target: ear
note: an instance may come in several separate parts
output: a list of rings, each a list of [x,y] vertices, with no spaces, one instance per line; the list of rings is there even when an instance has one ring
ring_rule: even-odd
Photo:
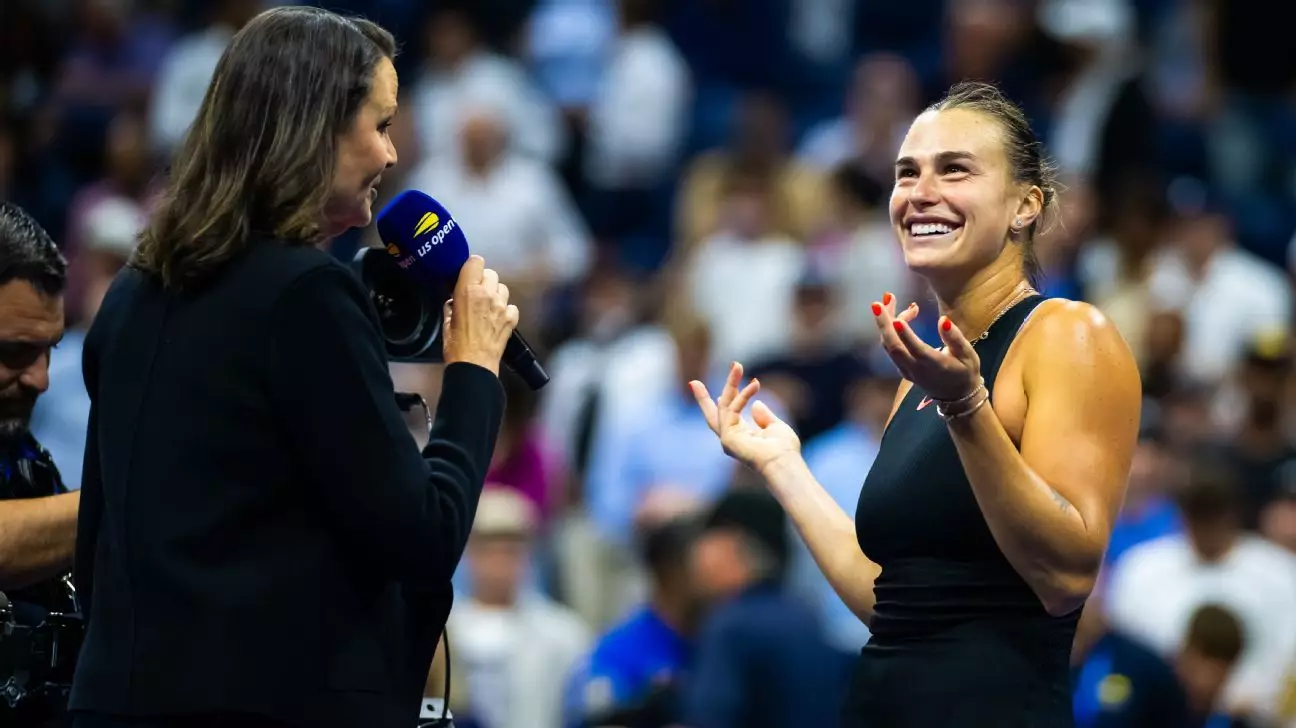
[[[1033,223],[1037,221],[1043,212],[1044,200],[1043,190],[1038,185],[1032,185],[1026,188],[1025,193],[1017,205],[1011,225],[1011,229],[1014,234],[1028,230]]]

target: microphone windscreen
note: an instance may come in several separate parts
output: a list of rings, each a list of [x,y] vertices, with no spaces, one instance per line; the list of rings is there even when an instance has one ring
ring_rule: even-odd
[[[376,224],[379,235],[388,253],[394,257],[401,269],[429,284],[438,285],[453,285],[469,255],[467,240],[461,227],[444,207],[428,195],[416,190],[405,190],[395,197],[377,215]]]

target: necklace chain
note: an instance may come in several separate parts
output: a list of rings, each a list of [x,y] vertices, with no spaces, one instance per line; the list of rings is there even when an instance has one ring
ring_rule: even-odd
[[[979,342],[987,338],[995,323],[1018,303],[1025,298],[1036,293],[1033,287],[1028,286],[1011,299],[998,311],[980,334],[974,338],[969,339],[969,343],[974,347]]]

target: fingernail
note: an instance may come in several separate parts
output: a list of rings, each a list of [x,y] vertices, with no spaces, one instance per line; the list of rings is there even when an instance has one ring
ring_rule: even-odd
[[[947,316],[942,323],[942,329],[945,331],[950,331],[952,327],[952,322]]]
[[[873,314],[876,316],[881,315],[882,311],[882,306],[877,303],[873,303],[871,306]]]
[[[883,304],[888,305],[891,303],[893,297],[891,293],[887,292],[884,295],[882,302]]]
[[[897,333],[902,333],[904,329],[904,324],[900,321],[894,321],[894,327]]]

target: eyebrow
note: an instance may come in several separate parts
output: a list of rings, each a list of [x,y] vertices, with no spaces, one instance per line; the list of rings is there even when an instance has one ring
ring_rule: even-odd
[[[961,160],[976,160],[975,155],[970,152],[964,151],[946,151],[938,153],[935,157],[936,163],[939,165]],[[895,162],[895,167],[897,168],[918,166],[913,157],[902,157]]]

